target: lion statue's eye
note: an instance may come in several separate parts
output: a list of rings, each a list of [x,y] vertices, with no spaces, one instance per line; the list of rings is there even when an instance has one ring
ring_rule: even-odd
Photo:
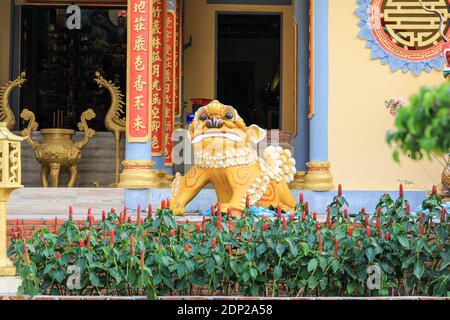
[[[234,114],[231,112],[227,112],[225,115],[225,119],[230,120],[232,120],[234,118]]]
[[[203,113],[201,115],[200,113],[199,119],[200,121],[204,121],[207,120],[207,115]]]

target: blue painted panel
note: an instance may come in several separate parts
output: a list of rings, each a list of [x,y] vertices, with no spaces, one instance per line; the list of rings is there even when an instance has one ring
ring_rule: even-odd
[[[295,152],[296,166],[298,171],[306,171],[306,164],[309,160],[309,121],[307,116],[309,107],[309,42],[310,38],[309,31],[309,11],[310,1],[295,1],[295,15],[298,22],[298,71],[297,104],[297,117],[298,133],[295,139]]]
[[[314,0],[315,5],[314,10],[314,100],[315,114],[310,123],[310,160],[322,162],[328,161],[328,97],[329,64],[328,57],[329,53],[328,42],[328,0]]]

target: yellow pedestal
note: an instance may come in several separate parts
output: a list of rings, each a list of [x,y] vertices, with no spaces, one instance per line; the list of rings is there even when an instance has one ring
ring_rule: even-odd
[[[295,176],[293,181],[291,182],[290,187],[291,190],[304,190],[305,182],[306,171],[298,171]]]
[[[120,182],[118,185],[119,188],[132,189],[155,189],[160,187],[160,183],[159,178],[157,172],[153,168],[154,162],[147,160],[126,160],[122,162],[124,168],[120,176]]]
[[[16,274],[16,270],[13,264],[7,256],[7,240],[6,233],[7,235],[6,224],[6,205],[10,195],[16,188],[0,188],[0,277],[7,276],[13,276]]]
[[[311,162],[307,163],[308,171],[305,177],[305,181],[304,188],[306,190],[319,191],[323,192],[333,190],[334,188],[333,182],[333,178],[330,169],[330,162]]]

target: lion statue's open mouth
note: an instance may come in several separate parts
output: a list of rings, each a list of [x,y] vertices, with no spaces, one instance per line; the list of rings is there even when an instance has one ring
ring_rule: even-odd
[[[294,209],[295,201],[292,197],[288,185],[293,179],[296,172],[295,161],[288,150],[272,146],[266,149],[262,158],[258,157],[255,146],[266,138],[266,131],[255,125],[247,126],[233,107],[224,105],[217,101],[213,101],[208,105],[199,109],[196,113],[195,118],[189,128],[189,138],[193,145],[195,166],[184,177],[177,173],[173,183],[171,207],[175,214],[180,215],[184,214],[184,208],[207,184],[212,183],[216,190],[218,201],[222,204],[221,209],[225,213],[230,207],[236,216],[245,206],[245,201],[248,194],[252,205],[258,205],[263,207],[280,206],[286,210]]]

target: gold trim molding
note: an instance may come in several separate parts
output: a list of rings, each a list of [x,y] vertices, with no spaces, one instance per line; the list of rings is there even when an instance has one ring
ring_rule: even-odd
[[[118,185],[119,188],[132,189],[154,189],[159,188],[158,176],[156,171],[153,170],[154,162],[149,160],[126,160],[122,162],[124,168],[122,173],[120,175],[120,181]]]
[[[334,190],[333,179],[330,168],[331,166],[330,162],[310,162],[306,164],[308,169],[305,179],[304,190],[320,191],[321,192]]]

